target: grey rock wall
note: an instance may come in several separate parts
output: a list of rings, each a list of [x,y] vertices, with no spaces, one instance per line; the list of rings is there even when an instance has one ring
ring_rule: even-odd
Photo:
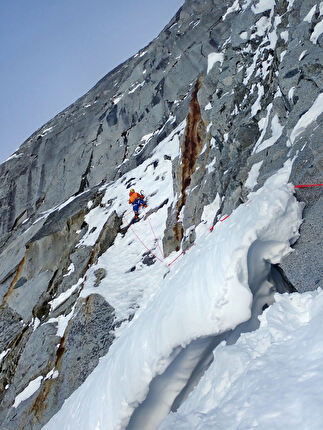
[[[109,215],[102,202],[104,191],[101,186],[115,181],[150,157],[154,148],[186,118],[186,127],[181,142],[180,156],[173,160],[173,189],[176,196],[175,205],[169,205],[163,244],[166,255],[177,249],[185,250],[195,242],[195,227],[200,223],[204,206],[219,198],[220,208],[213,221],[218,222],[218,215],[228,213],[245,201],[250,190],[246,184],[250,169],[257,163],[261,163],[256,190],[289,159],[294,159],[291,177],[293,184],[322,183],[322,114],[295,133],[295,127],[312,107],[322,91],[323,36],[313,39],[315,27],[321,20],[318,5],[310,23],[303,19],[315,4],[315,0],[275,1],[272,8],[263,8],[261,1],[220,2],[216,0],[187,1],[172,20],[153,42],[105,76],[94,88],[34,133],[0,169],[0,353],[4,353],[0,366],[0,429],[40,429],[61,406],[64,401],[85,379],[112,344],[116,325],[114,310],[99,294],[92,294],[86,300],[79,297],[87,271],[113,243],[118,233],[125,234],[121,227],[121,220],[115,212]],[[300,237],[291,254],[282,262],[279,269],[299,292],[322,286],[322,235],[321,231],[322,193],[320,188],[295,189],[296,197],[305,204]],[[107,218],[93,246],[77,245],[90,229],[85,217],[90,211],[89,201],[94,208],[102,208]],[[42,377],[39,390],[16,408],[12,406],[17,395],[38,377]],[[73,293],[55,308],[51,303],[62,293],[69,292],[73,286]],[[101,267],[95,274],[95,288],[108,275]],[[222,54],[212,68],[208,71],[208,55]],[[154,264],[153,259],[146,255],[147,264]],[[67,321],[66,326],[58,327],[58,321]],[[148,142],[142,137],[155,133]]]

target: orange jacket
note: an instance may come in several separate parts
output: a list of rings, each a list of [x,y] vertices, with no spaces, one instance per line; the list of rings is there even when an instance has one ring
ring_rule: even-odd
[[[133,202],[139,198],[140,199],[144,198],[143,197],[141,194],[134,192],[130,194],[129,203],[130,204],[134,203]]]

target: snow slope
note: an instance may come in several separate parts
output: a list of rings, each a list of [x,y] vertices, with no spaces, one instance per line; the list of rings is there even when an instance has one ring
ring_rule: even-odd
[[[258,331],[243,334],[236,344],[227,346],[224,342],[215,349],[214,354],[215,360],[205,374],[194,392],[175,414],[170,414],[158,430],[185,430],[189,429],[204,430],[215,430],[254,429],[269,430],[287,428],[298,430],[320,430],[323,426],[322,391],[323,377],[321,369],[323,357],[323,340],[322,336],[323,318],[323,290],[301,294],[297,293],[290,295],[275,295],[276,303],[266,310],[261,317],[261,325]]]
[[[190,368],[192,354],[182,360],[173,372],[168,371],[185,346],[209,336],[227,332],[250,318],[253,295],[251,291],[258,285],[265,283],[271,263],[275,264],[291,251],[290,244],[296,240],[301,219],[301,209],[293,195],[293,185],[287,184],[292,164],[289,160],[281,170],[268,180],[260,190],[251,194],[249,204],[239,206],[225,222],[217,224],[211,233],[206,233],[202,227],[196,244],[186,256],[171,268],[171,272],[163,281],[158,269],[151,273],[150,297],[147,293],[133,320],[120,331],[119,336],[109,350],[109,354],[101,359],[99,365],[81,386],[65,402],[62,408],[43,429],[51,429],[122,429],[126,427],[133,413],[148,395],[150,401],[142,405],[140,417],[128,427],[141,430],[157,428],[169,412],[176,397],[185,385],[196,363],[196,359]],[[150,392],[150,385],[156,376],[160,376],[161,384],[167,386],[157,400]],[[199,356],[198,348],[193,354]]]

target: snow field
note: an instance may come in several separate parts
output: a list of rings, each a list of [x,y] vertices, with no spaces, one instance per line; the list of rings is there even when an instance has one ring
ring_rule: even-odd
[[[199,243],[185,257],[172,267],[171,272],[164,280],[158,280],[160,273],[151,268],[151,282],[158,286],[156,291],[151,290],[151,297],[146,298],[130,323],[120,331],[119,336],[111,347],[107,356],[103,357],[95,370],[79,388],[65,402],[62,408],[45,427],[46,430],[59,428],[66,429],[121,429],[125,428],[133,412],[146,397],[149,391],[149,384],[158,375],[163,375],[179,350],[193,341],[205,336],[226,332],[249,318],[252,298],[248,283],[248,267],[252,266],[252,262],[248,261],[248,253],[251,246],[258,242],[258,258],[273,263],[278,263],[282,257],[291,251],[289,244],[299,236],[297,232],[301,221],[300,208],[293,195],[293,187],[287,184],[292,163],[288,161],[285,166],[275,175],[267,180],[261,189],[250,195],[251,203],[247,206],[241,206],[234,211],[228,220],[215,226],[213,233],[199,239]],[[153,428],[157,428],[166,415],[157,413]],[[176,372],[173,376],[172,389],[176,392],[178,382]],[[92,291],[88,285],[87,292]]]
[[[259,329],[251,333],[243,333],[235,345],[228,346],[223,342],[214,351],[214,360],[194,391],[176,413],[171,413],[159,428],[159,430],[185,430],[189,429],[204,430],[221,430],[256,429],[269,430],[285,428],[292,428],[296,430],[319,430],[323,428],[322,392],[323,376],[321,369],[323,357],[323,339],[321,334],[323,323],[323,291],[319,290],[314,292],[275,295],[276,302],[260,316],[261,324]]]
[[[141,309],[158,288],[159,284],[168,270],[167,264],[157,260],[154,265],[148,266],[142,263],[142,255],[148,251],[139,240],[138,237],[158,258],[163,259],[159,248],[162,246],[162,239],[165,228],[168,208],[173,202],[175,198],[172,186],[172,161],[179,153],[179,139],[185,128],[186,123],[184,120],[171,134],[158,145],[151,158],[119,179],[115,184],[107,186],[102,203],[107,206],[103,208],[95,208],[88,215],[88,220],[94,221],[89,224],[89,233],[94,226],[100,226],[92,235],[98,236],[104,223],[115,210],[119,216],[123,216],[123,227],[127,226],[133,217],[132,206],[128,204],[129,190],[125,185],[131,183],[132,188],[139,192],[143,190],[148,200],[148,207],[144,212],[141,208],[142,219],[130,227],[125,235],[118,234],[114,244],[100,257],[96,265],[92,266],[87,273],[84,289],[82,290],[81,297],[86,297],[92,293],[101,294],[115,310],[117,322],[127,320],[139,308]],[[98,287],[94,287],[95,279],[95,271],[99,268],[105,268],[107,276]],[[81,243],[87,245],[93,245],[93,238],[89,236],[83,238]],[[156,212],[151,213],[148,220],[145,216],[160,206],[167,198],[169,202]],[[157,244],[151,227],[159,242]],[[165,159],[163,155],[167,156],[171,159]],[[122,326],[117,330],[123,330]],[[172,254],[169,259],[174,258]]]

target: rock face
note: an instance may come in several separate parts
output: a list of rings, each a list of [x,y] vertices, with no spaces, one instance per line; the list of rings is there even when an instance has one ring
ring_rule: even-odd
[[[172,162],[172,183],[168,185],[176,197],[176,204],[165,201],[156,211],[167,205],[163,245],[165,256],[176,250],[189,248],[195,240],[195,227],[200,223],[204,207],[218,200],[218,210],[214,214],[214,223],[220,214],[228,214],[247,199],[248,192],[259,187],[290,158],[294,160],[290,181],[296,184],[322,183],[322,62],[321,10],[314,0],[252,0],[221,2],[215,0],[187,1],[155,40],[137,54],[105,76],[93,89],[34,133],[0,168],[0,350],[1,364],[0,387],[0,420],[2,429],[40,429],[62,405],[64,401],[85,379],[113,343],[114,331],[121,323],[115,319],[114,309],[101,295],[94,293],[83,299],[82,292],[88,269],[126,232],[119,214],[108,210],[114,201],[102,202],[106,185],[123,180],[125,174],[152,157],[155,147],[182,124],[185,128],[180,144],[181,152]],[[304,203],[304,220],[295,251],[282,262],[279,269],[297,290],[304,291],[322,286],[321,232],[322,192],[319,188],[296,188],[296,197]],[[40,388],[16,406],[17,396],[41,376]],[[110,276],[103,267],[95,273],[94,288]],[[91,216],[96,211],[106,217],[99,227],[91,227]],[[147,264],[154,264],[154,259],[146,254]],[[132,182],[124,183],[125,194]]]

